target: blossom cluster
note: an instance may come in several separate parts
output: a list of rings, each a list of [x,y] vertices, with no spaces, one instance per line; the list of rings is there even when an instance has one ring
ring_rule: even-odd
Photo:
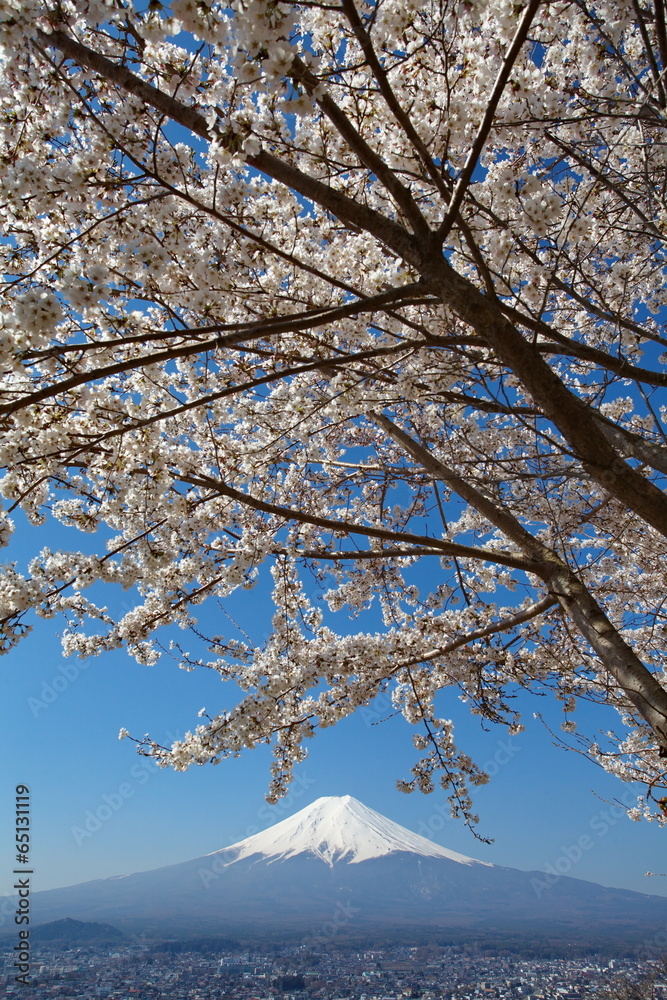
[[[0,311],[1,497],[37,526],[52,520],[101,538],[97,551],[40,551],[27,566],[6,565],[0,583],[2,649],[13,647],[36,614],[65,617],[65,652],[86,657],[122,647],[147,666],[170,652],[186,670],[210,669],[242,690],[237,706],[204,719],[171,748],[140,740],[139,749],[180,770],[271,742],[275,755],[269,795],[283,795],[309,738],[390,690],[394,707],[415,730],[419,758],[403,790],[446,788],[454,813],[475,822],[470,789],[487,778],[456,742],[441,696],[449,688],[482,720],[520,728],[512,697],[519,688],[554,691],[564,710],[563,731],[574,734],[577,699],[594,699],[619,711],[623,732],[589,753],[622,780],[664,781],[659,724],[639,708],[619,667],[667,689],[664,649],[664,417],[651,395],[667,384],[658,355],[664,348],[665,151],[658,137],[667,100],[658,29],[631,0],[532,4],[519,11],[512,0],[420,0],[302,5],[281,0],[175,0],[169,6],[64,0],[55,8],[6,0],[1,5],[0,154],[3,166],[3,296]],[[272,574],[272,624],[267,641],[202,633],[196,608],[253,585]],[[132,593],[132,608],[116,617],[89,595],[117,586]],[[182,651],[175,630],[190,631],[195,653]],[[3,513],[0,542],[8,543],[13,522]],[[589,623],[604,620],[605,647]]]

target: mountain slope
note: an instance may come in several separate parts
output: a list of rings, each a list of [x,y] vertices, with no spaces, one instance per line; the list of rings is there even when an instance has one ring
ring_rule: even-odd
[[[667,899],[605,887],[567,877],[547,879],[544,872],[524,872],[480,862],[448,850],[410,832],[349,797],[320,799],[291,817],[262,832],[202,858],[164,868],[38,893],[33,896],[33,919],[38,922],[68,917],[112,923],[121,928],[150,933],[223,933],[237,937],[319,937],[381,929],[385,936],[408,928],[501,931],[521,934],[539,932],[571,937],[595,929],[597,935],[639,939],[653,934],[667,924]]]
[[[320,798],[294,815],[265,830],[230,847],[226,851],[237,851],[236,860],[257,855],[274,860],[283,860],[301,854],[315,856],[331,866],[338,862],[356,863],[401,852],[408,852],[422,857],[443,858],[468,865],[487,864],[448,850],[410,831],[369,808],[350,796]],[[222,850],[210,856],[223,854]]]

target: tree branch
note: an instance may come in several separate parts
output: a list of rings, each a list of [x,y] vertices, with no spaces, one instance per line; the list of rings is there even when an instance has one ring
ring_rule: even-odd
[[[401,257],[413,263],[417,260],[416,246],[413,239],[403,227],[310,176],[265,150],[261,150],[257,155],[245,155],[246,163],[285,185],[329,211],[348,224],[366,229]],[[200,137],[209,140],[217,134],[224,143],[228,136],[215,130],[210,130],[204,117],[193,109],[149,84],[133,73],[73,39],[63,31],[55,30],[48,35],[39,29],[36,34],[43,46],[58,48],[63,54],[118,86]]]
[[[462,201],[493,125],[497,108],[517,58],[526,39],[533,20],[543,0],[529,0],[495,82],[481,122],[462,171],[456,183],[444,217],[437,231],[437,236],[441,242],[446,239],[454,223]]]
[[[331,531],[414,544],[437,550],[442,554],[482,560],[525,570],[529,572],[535,572],[535,567],[530,560],[498,551],[461,545],[426,536],[369,526],[361,525],[346,521],[321,517],[303,510],[283,506],[266,502],[238,490],[221,481],[208,476],[176,476],[178,480],[193,485],[215,490],[222,496],[226,496],[243,506],[276,516],[285,520],[318,526]]]
[[[658,487],[624,462],[592,417],[590,410],[582,400],[574,396],[543,359],[538,348],[527,341],[503,315],[498,306],[491,302],[468,280],[456,272],[446,260],[432,255],[422,263],[421,271],[430,280],[439,280],[443,303],[449,306],[491,346],[498,356],[518,377],[546,416],[558,429],[592,477],[604,490],[617,498],[667,538],[667,497]]]
[[[534,572],[543,579],[550,593],[563,607],[640,714],[651,727],[662,747],[667,751],[667,693],[622,637],[580,579],[555,552],[529,534],[510,512],[497,506],[419,444],[383,414],[371,414],[372,418],[423,467],[444,482],[519,546],[535,566]]]

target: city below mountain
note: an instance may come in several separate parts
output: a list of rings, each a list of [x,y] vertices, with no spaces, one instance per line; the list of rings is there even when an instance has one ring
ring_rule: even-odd
[[[603,939],[644,940],[667,925],[667,898],[605,887],[548,871],[525,872],[482,862],[451,851],[403,828],[349,796],[322,798],[266,830],[205,857],[159,869],[40,892],[33,897],[33,922],[38,923],[68,918],[108,923],[136,933],[222,933],[238,938],[302,939],[316,943],[373,933],[388,937],[413,932],[446,933],[551,934],[563,939],[585,935]]]

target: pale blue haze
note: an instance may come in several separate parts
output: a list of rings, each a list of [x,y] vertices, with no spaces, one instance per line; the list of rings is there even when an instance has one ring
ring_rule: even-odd
[[[133,743],[116,739],[120,728],[168,742],[197,724],[200,707],[213,712],[232,704],[233,692],[207,671],[183,672],[167,658],[154,667],[140,667],[121,651],[86,661],[62,659],[57,633],[62,622],[37,620],[32,634],[0,662],[2,725],[6,760],[0,805],[0,895],[11,889],[14,785],[24,781],[32,791],[34,890],[149,869],[208,854],[269,826],[321,796],[350,794],[391,819],[455,851],[506,866],[545,871],[549,865],[566,874],[614,886],[667,895],[667,878],[645,878],[645,871],[666,872],[665,831],[654,824],[630,822],[613,803],[642,789],[620,784],[579,755],[556,749],[548,732],[531,714],[540,710],[556,732],[563,718],[550,698],[521,695],[527,731],[511,738],[500,728],[486,733],[451,691],[443,696],[442,713],[456,720],[461,746],[496,773],[490,785],[476,791],[480,835],[496,839],[490,846],[477,840],[462,824],[449,818],[444,793],[404,795],[395,789],[395,778],[407,778],[416,755],[411,745],[412,729],[399,717],[381,721],[392,712],[387,699],[310,741],[310,758],[300,767],[290,797],[272,808],[263,800],[269,777],[270,753],[263,747],[237,758],[179,773],[159,769],[135,753]],[[258,641],[267,633],[271,612],[263,585],[228,602],[229,614]],[[70,532],[21,529],[18,539],[28,555],[45,543],[96,547],[100,539]],[[614,726],[614,714],[589,707],[579,711],[588,728]],[[583,836],[587,845],[578,861],[576,845]],[[21,552],[14,546],[9,557],[22,562]],[[131,602],[131,595],[119,593],[117,602]]]

